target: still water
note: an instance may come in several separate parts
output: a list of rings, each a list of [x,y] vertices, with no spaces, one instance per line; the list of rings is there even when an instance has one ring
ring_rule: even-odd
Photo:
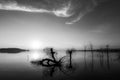
[[[41,60],[45,58],[49,58],[48,54],[45,53],[41,51],[32,51],[30,52],[14,54],[2,53],[0,55],[0,79],[2,80],[7,79],[7,80],[11,79],[22,80],[22,79],[29,80],[70,80],[91,79],[100,79],[104,80],[113,79],[113,80],[119,78],[120,68],[120,53],[114,53],[96,52],[74,52],[70,55],[69,55],[64,51],[58,51],[58,52],[55,57],[57,61],[61,59],[61,66],[45,66],[31,63],[31,61],[34,61],[38,59],[37,57],[39,54],[39,59]]]

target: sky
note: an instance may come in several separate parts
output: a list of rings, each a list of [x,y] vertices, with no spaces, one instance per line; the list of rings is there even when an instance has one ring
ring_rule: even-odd
[[[75,47],[76,48],[81,48],[85,46],[86,45],[92,44],[96,46],[102,46],[108,44],[112,46],[120,46],[120,26],[120,9],[119,0],[0,0],[0,47],[19,47],[30,48],[34,45],[31,44],[39,44],[40,48],[46,47],[69,48]]]

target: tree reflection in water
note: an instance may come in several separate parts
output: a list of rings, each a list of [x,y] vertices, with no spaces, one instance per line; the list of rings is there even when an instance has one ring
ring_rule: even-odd
[[[48,53],[50,56],[50,58],[46,58],[41,60],[33,61],[31,61],[32,64],[38,66],[42,66],[48,68],[48,70],[46,69],[45,75],[48,75],[53,76],[56,71],[60,71],[65,74],[67,75],[72,74],[75,69],[73,68],[72,61],[72,55],[73,51],[72,50],[68,50],[66,51],[67,55],[62,57],[58,60],[57,59],[55,56],[56,54],[55,55],[56,52],[52,49],[54,48],[50,48],[50,52]]]

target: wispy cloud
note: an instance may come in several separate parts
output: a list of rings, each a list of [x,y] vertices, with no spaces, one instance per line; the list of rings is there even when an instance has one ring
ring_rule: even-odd
[[[70,8],[70,4],[66,4],[66,5],[59,7],[61,8],[56,9],[54,8],[51,10],[43,8],[36,8],[35,6],[29,5],[18,5],[20,4],[15,1],[10,1],[12,2],[8,1],[10,2],[1,2],[0,5],[0,9],[5,10],[12,10],[19,11],[32,12],[45,13],[50,13],[56,15],[58,17],[69,17],[72,15],[68,13],[68,12]]]
[[[34,12],[41,13],[47,13],[52,14],[58,17],[67,18],[69,18],[74,17],[69,21],[65,23],[68,24],[72,24],[80,20],[84,15],[93,10],[96,5],[98,5],[98,2],[101,2],[105,0],[100,1],[98,0],[60,0],[62,1],[56,0],[50,0],[52,1],[46,0],[23,0],[25,1],[21,0],[1,0],[0,3],[0,9],[3,10],[7,10],[20,11],[31,12],[36,13]],[[75,17],[72,16],[76,16],[75,15],[77,14],[77,16]]]

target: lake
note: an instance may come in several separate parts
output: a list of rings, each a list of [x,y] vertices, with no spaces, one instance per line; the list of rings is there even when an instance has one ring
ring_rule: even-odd
[[[39,61],[40,60],[47,58],[49,59],[49,55],[45,53],[42,51],[32,51],[30,52],[20,53],[16,54],[0,53],[0,79],[2,80],[7,79],[5,80],[14,79],[19,80],[17,79],[23,80],[21,79],[30,80],[69,80],[92,79],[98,79],[103,80],[114,79],[112,80],[119,78],[120,68],[120,53],[116,53],[100,52],[79,52],[81,51],[74,52],[70,55],[68,54],[64,51],[58,51],[55,57],[57,61],[61,59],[61,65],[59,66],[45,66],[31,63],[31,61],[36,61],[39,57]]]

